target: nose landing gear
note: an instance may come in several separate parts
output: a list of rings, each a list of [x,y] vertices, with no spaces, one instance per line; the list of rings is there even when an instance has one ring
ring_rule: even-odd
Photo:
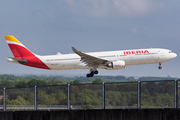
[[[161,63],[159,63],[159,65],[158,69],[162,69]]]
[[[91,69],[89,74],[86,75],[86,77],[93,77],[95,75],[93,74],[98,74],[98,71],[96,70]]]

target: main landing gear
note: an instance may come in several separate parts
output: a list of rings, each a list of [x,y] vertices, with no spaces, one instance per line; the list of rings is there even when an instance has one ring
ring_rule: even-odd
[[[89,74],[86,75],[86,77],[93,77],[95,75],[93,74],[98,74],[98,71],[96,70],[91,69]]]
[[[162,69],[161,64],[160,62],[159,65],[158,69]]]

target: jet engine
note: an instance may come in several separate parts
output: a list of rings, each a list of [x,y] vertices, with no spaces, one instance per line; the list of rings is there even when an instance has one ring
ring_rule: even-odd
[[[109,66],[108,70],[109,68],[114,69],[124,69],[125,67],[125,62],[123,61],[113,61],[107,64],[108,68]]]

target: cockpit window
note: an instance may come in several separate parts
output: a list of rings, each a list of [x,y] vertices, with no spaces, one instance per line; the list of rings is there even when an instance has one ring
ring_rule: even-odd
[[[174,53],[171,51],[169,51],[169,53]]]

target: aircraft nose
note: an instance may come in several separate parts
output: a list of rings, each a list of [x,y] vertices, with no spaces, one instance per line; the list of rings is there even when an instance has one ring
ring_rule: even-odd
[[[174,53],[174,58],[178,56],[176,55],[178,54]]]

